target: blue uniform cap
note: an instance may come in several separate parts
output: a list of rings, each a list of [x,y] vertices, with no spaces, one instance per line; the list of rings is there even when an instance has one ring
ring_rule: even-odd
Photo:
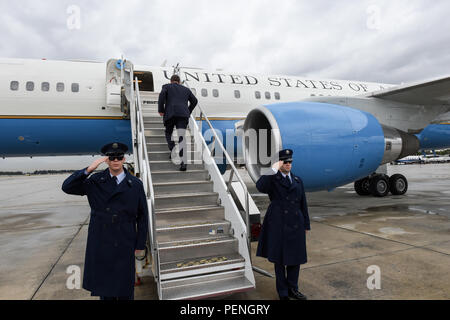
[[[112,155],[123,155],[128,151],[128,147],[124,144],[118,142],[114,142],[106,145],[103,147],[102,146],[101,152],[102,154],[107,156]]]
[[[281,150],[279,153],[279,160],[282,161],[293,161],[292,157],[293,155],[293,151],[290,149],[284,149],[286,150]]]

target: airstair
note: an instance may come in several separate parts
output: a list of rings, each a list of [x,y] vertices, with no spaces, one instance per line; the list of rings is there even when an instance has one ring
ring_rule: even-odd
[[[134,158],[136,175],[143,181],[148,200],[149,216],[149,242],[151,254],[151,270],[157,284],[159,299],[164,300],[201,299],[246,291],[255,288],[255,281],[250,257],[249,218],[249,208],[254,204],[241,177],[219,139],[215,146],[221,148],[232,168],[229,181],[225,182],[201,133],[201,126],[204,121],[213,128],[199,105],[196,110],[200,113],[200,122],[192,115],[189,120],[189,128],[186,136],[188,161],[186,173],[179,171],[179,159],[177,151],[171,158],[167,145],[163,123],[157,109],[158,94],[149,92],[140,93],[137,77],[133,83],[132,64],[129,69],[125,67],[124,86],[125,95],[130,97],[128,107],[132,128]],[[237,184],[245,192],[244,204],[239,204],[233,199],[231,187]],[[178,142],[176,129],[172,140]]]

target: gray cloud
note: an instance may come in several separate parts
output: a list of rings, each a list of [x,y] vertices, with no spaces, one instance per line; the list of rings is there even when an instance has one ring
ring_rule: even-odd
[[[238,1],[217,1],[129,0],[125,2],[116,0],[102,1],[72,0],[38,2],[29,0],[10,2],[3,1],[0,5],[1,14],[0,25],[3,40],[0,44],[0,56],[29,58],[106,60],[124,54],[136,64],[159,65],[166,59],[171,66],[179,61],[182,65],[239,71],[372,81],[391,83],[407,82],[447,75],[446,67],[450,61],[450,21],[446,18],[450,8],[450,2],[444,0],[426,1],[419,0],[339,1],[319,0],[314,2],[293,0],[274,1],[264,0]],[[81,11],[81,29],[69,30],[66,23],[70,16],[67,10],[70,5],[77,5]]]

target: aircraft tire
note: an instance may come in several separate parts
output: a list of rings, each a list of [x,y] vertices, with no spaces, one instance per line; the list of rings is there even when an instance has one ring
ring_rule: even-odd
[[[404,176],[400,174],[395,174],[389,178],[389,184],[390,190],[393,195],[403,195],[407,192],[408,188],[408,182],[405,176]]]
[[[360,180],[355,181],[354,186],[354,188],[357,194],[361,196],[367,196],[371,194],[369,187],[370,185],[370,179],[367,177]]]
[[[370,181],[370,191],[373,196],[378,197],[384,197],[388,195],[390,190],[389,189],[389,180],[387,176],[383,175],[379,174],[381,175],[376,175],[371,178]]]

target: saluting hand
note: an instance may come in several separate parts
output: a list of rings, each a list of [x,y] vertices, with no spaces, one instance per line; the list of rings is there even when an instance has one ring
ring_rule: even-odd
[[[103,163],[107,161],[108,157],[104,157],[96,160],[88,167],[87,171],[88,173],[92,173],[94,171]]]
[[[285,163],[282,161],[280,161],[276,163],[271,167],[274,169],[278,171],[283,165]]]

